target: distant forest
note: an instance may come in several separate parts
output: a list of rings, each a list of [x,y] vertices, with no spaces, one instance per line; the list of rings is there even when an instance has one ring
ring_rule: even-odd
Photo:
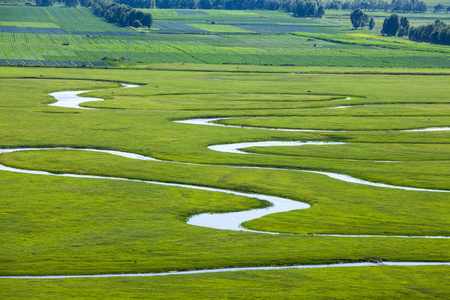
[[[138,8],[184,9],[216,9],[239,10],[251,10],[255,9],[262,10],[279,10],[294,13],[299,5],[315,4],[318,9],[321,5],[325,9],[344,10],[351,10],[358,9],[373,11],[411,12],[426,12],[427,8],[425,2],[418,0],[392,0],[390,3],[382,0],[327,0],[329,1],[307,0],[115,0],[116,2]]]
[[[64,3],[68,6],[76,6],[80,4],[87,7],[86,3],[102,3],[98,5],[104,6],[105,1],[109,5],[112,3],[127,5],[131,8],[149,8],[172,9],[209,9],[242,10],[276,10],[293,13],[294,16],[321,17],[324,12],[312,13],[296,13],[303,7],[307,7],[311,9],[323,7],[323,9],[336,10],[351,10],[360,9],[366,11],[375,11],[406,12],[423,13],[427,11],[427,6],[424,1],[416,0],[391,0],[391,2],[380,0],[87,0],[36,0],[36,5],[41,6],[52,6],[54,1]],[[434,6],[435,11],[445,10],[445,7],[441,5]]]
[[[422,13],[428,11],[425,2],[418,0],[391,0],[391,4],[383,0],[290,0],[56,0],[64,3],[68,6],[75,6],[80,5],[91,8],[96,15],[105,19],[110,22],[117,23],[124,26],[130,26],[139,27],[143,26],[150,27],[152,23],[152,19],[151,14],[147,13],[143,14],[134,8],[186,9],[209,9],[242,10],[277,10],[292,13],[294,17],[312,17],[321,18],[325,13],[325,9],[340,10],[352,10],[359,9],[367,11],[376,11],[407,12]],[[36,0],[36,4],[40,6],[52,6],[54,0]],[[435,7],[435,11],[440,11]]]
[[[386,1],[380,0],[373,0],[369,1],[361,0],[343,1],[335,0],[331,0],[326,2],[325,7],[326,9],[343,10],[352,10],[359,9],[369,11],[375,11],[406,12],[423,13],[427,11],[427,6],[424,1],[414,0],[392,0],[390,4]]]

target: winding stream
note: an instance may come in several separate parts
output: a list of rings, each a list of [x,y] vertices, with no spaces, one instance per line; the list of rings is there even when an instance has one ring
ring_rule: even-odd
[[[105,179],[138,182],[160,185],[185,188],[230,194],[247,197],[270,202],[272,206],[265,208],[236,212],[222,213],[207,213],[191,216],[187,222],[190,225],[224,230],[247,231],[271,234],[280,234],[276,232],[264,232],[247,229],[240,225],[244,222],[262,217],[270,214],[302,209],[310,208],[309,204],[285,198],[267,195],[240,192],[229,190],[192,185],[154,181],[90,175],[53,173],[45,171],[29,170],[10,167],[0,164],[0,170],[4,171],[40,175],[50,175],[54,176],[99,179]],[[450,192],[447,190],[436,190],[396,186],[370,182],[359,179],[346,175],[334,173],[317,171],[254,167],[243,167],[239,166],[235,168],[265,169],[297,171],[321,174],[336,179],[347,182],[374,186],[379,187],[399,189],[416,191],[437,192]],[[68,150],[97,152],[110,154],[132,159],[194,165],[203,165],[190,163],[164,161],[149,157],[137,154],[112,150],[84,149],[62,147],[60,148],[28,148],[0,149],[0,154],[22,151]],[[320,236],[349,237],[380,237],[403,238],[433,238],[446,239],[450,237],[444,236],[399,236],[391,235],[387,236],[375,235],[348,235],[320,234]]]
[[[122,277],[150,277],[161,276],[184,275],[218,273],[226,272],[249,271],[279,270],[294,269],[307,269],[330,268],[355,267],[364,267],[387,266],[450,266],[450,263],[444,262],[381,262],[377,263],[367,262],[361,263],[344,263],[332,264],[310,265],[277,266],[263,267],[250,267],[232,268],[212,269],[185,271],[164,272],[158,273],[141,273],[119,274],[84,275],[61,275],[39,276],[0,276],[0,279],[56,279],[79,278],[99,278]]]
[[[299,132],[349,132],[345,130],[332,130],[310,129],[300,129],[280,128],[249,126],[231,125],[227,124],[217,123],[218,121],[225,120],[243,118],[248,118],[256,116],[241,116],[237,117],[230,117],[208,118],[199,118],[183,120],[178,120],[173,122],[180,123],[198,125],[202,125],[215,126],[237,128],[249,129],[272,130],[276,131]],[[409,132],[432,131],[450,131],[450,127],[433,127],[429,128],[421,128],[417,129],[397,130],[403,132]],[[341,106],[335,107],[327,107],[331,109],[334,108],[346,108]],[[351,132],[358,132],[358,130],[352,130]],[[360,131],[365,131],[364,129]]]
[[[68,108],[84,109],[89,110],[94,110],[94,108],[83,107],[79,105],[85,102],[101,101],[105,100],[101,98],[85,97],[81,97],[78,95],[85,93],[95,91],[99,91],[103,89],[99,90],[95,90],[75,91],[66,91],[50,93],[49,95],[53,96],[57,101],[57,102],[48,105],[53,106]],[[129,84],[122,84],[123,88],[128,88],[139,87],[139,85]]]
[[[203,125],[216,126],[225,127],[240,128],[249,129],[253,129],[272,130],[276,131],[299,132],[346,132],[348,131],[336,130],[326,130],[304,129],[297,129],[281,128],[259,127],[242,126],[236,125],[232,125],[217,123],[217,121],[225,120],[230,119],[243,118],[245,117],[223,117],[219,118],[200,118],[184,120],[178,120],[173,122],[186,124]]]
[[[243,149],[253,147],[261,147],[284,146],[291,146],[314,145],[341,145],[347,143],[339,142],[321,142],[309,141],[305,142],[299,141],[265,141],[261,142],[253,142],[241,143],[225,144],[208,146],[208,149],[221,152],[227,153],[250,154],[239,149]]]
[[[273,205],[266,208],[237,212],[215,214],[209,213],[191,216],[187,222],[187,224],[224,230],[247,231],[271,234],[279,234],[275,232],[263,232],[250,230],[242,227],[242,223],[251,220],[256,219],[269,214],[309,208],[309,204],[285,198],[259,194],[238,192],[229,190],[192,185],[115,177],[107,177],[90,175],[70,174],[60,174],[43,171],[30,170],[8,167],[0,164],[0,170],[4,171],[30,174],[82,178],[117,180],[154,184],[230,194],[247,197],[269,202]],[[82,278],[99,277],[155,276],[211,273],[237,271],[293,269],[341,267],[377,266],[381,263],[348,263],[346,264],[309,265],[274,267],[237,268],[160,273],[130,274],[80,275],[54,276],[0,276],[0,278],[37,279]],[[449,190],[437,190],[398,186],[371,182],[352,177],[348,175],[327,172],[278,168],[270,168],[246,166],[227,166],[229,167],[257,169],[287,170],[314,173],[323,175],[346,182],[373,186],[377,187],[430,192],[450,192]],[[229,153],[249,154],[240,150],[250,147],[273,146],[290,146],[342,144],[346,143],[306,142],[299,141],[283,142],[270,141],[266,142],[244,143],[217,145],[207,147],[211,150]],[[0,154],[21,151],[66,150],[88,151],[106,153],[132,159],[194,165],[205,165],[201,164],[167,161],[137,154],[111,150],[84,149],[60,147],[58,148],[26,148],[0,149]],[[78,95],[89,91],[68,91],[49,94],[58,100],[52,106],[81,109],[90,109],[79,106],[84,102],[104,100],[99,98],[85,98]],[[318,131],[325,132],[322,130],[286,129],[247,127],[214,123],[219,120],[230,119],[224,118],[194,119],[174,122],[189,124],[232,127],[254,129],[279,130],[284,131]],[[419,238],[448,239],[450,236],[396,236],[362,235],[315,234],[319,236],[346,237],[403,238]],[[450,265],[450,263],[442,262],[382,262],[383,265],[417,266],[426,265]],[[430,129],[430,131],[441,130],[450,130],[450,127]],[[137,87],[137,85],[125,85],[124,87]]]

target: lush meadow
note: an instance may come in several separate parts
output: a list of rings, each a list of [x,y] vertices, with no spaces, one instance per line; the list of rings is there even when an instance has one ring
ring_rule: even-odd
[[[413,131],[426,128],[449,128],[450,48],[380,35],[383,19],[391,13],[366,12],[376,20],[374,31],[350,29],[349,11],[328,11],[323,19],[297,18],[278,11],[173,10],[151,9],[155,25],[150,29],[129,29],[102,21],[85,8],[14,6],[1,5],[0,10],[0,120],[0,149],[61,147],[126,151],[151,157],[161,161],[132,159],[104,153],[69,150],[24,151],[0,154],[0,165],[24,169],[108,177],[101,179],[24,174],[0,170],[0,276],[122,274],[246,267],[332,264],[355,262],[450,262],[449,239],[422,236],[449,236],[450,131]],[[384,266],[256,271],[146,277],[29,279],[0,278],[0,299],[94,298],[205,299],[443,299],[449,297],[449,266]],[[269,215],[244,223],[245,228],[281,234],[220,230],[186,224],[189,217],[202,213],[240,211],[269,206],[265,201],[223,193],[146,183],[138,180],[192,185],[284,197],[309,204],[311,208]],[[207,146],[258,141],[338,142],[342,144],[245,148],[247,154],[225,153],[210,150]],[[67,90],[91,90],[83,95],[106,100],[83,103],[86,110],[48,106],[56,101],[48,93]],[[331,172],[381,184],[437,191],[412,191],[344,182],[324,175],[305,171]],[[431,23],[438,18],[449,23],[450,13],[405,14],[413,26]],[[223,118],[214,126],[175,123],[192,118]],[[120,82],[140,84],[137,88],[121,88]],[[324,236],[320,234],[357,235],[361,237]]]
[[[448,94],[449,79],[447,75],[353,74],[317,74],[267,73],[235,70],[207,72],[140,70],[99,70],[2,67],[0,71],[2,94],[0,100],[0,148],[35,147],[64,147],[121,150],[154,157],[163,161],[139,161],[102,153],[62,150],[28,151],[0,155],[0,164],[19,168],[189,184],[286,197],[311,204],[312,208],[267,216],[245,223],[246,228],[290,234],[280,235],[215,230],[186,224],[187,217],[198,213],[234,211],[262,207],[268,203],[244,197],[136,182],[23,174],[1,171],[0,182],[1,214],[0,275],[40,275],[138,273],[233,267],[331,263],[365,261],[449,261],[449,239],[399,238],[392,235],[449,236],[449,193],[398,190],[342,182],[320,174],[306,173],[300,170],[316,170],[347,174],[370,181],[402,186],[449,190],[449,131],[407,132],[400,130],[430,127],[449,127]],[[0,279],[1,297],[65,298],[70,297],[114,298],[133,297],[162,298],[247,298],[251,297],[272,298],[276,296],[343,299],[362,298],[441,298],[448,293],[448,267],[382,267],[299,270],[260,271],[145,278],[119,278],[34,280]],[[287,140],[346,142],[342,145],[253,148],[246,150],[260,155],[212,152],[207,146],[226,143]],[[104,89],[85,94],[107,100],[82,104],[95,110],[84,110],[47,106],[55,100],[47,93],[64,90],[89,90]],[[335,130],[330,132],[298,132],[182,124],[173,121],[203,117],[237,117],[219,122],[240,126]],[[320,233],[336,234],[381,235],[377,237],[320,237]],[[119,88],[119,82],[139,83],[142,87],[125,89]],[[412,70],[418,73],[434,70]]]

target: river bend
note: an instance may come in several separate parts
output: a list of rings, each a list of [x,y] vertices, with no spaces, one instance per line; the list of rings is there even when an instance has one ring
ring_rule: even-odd
[[[203,214],[192,216],[186,223],[193,225],[225,230],[233,230],[259,232],[244,228],[240,225],[246,221],[258,218],[269,214],[309,208],[309,204],[285,198],[259,194],[238,192],[229,190],[184,184],[101,176],[73,174],[59,174],[43,171],[29,170],[9,167],[0,164],[0,170],[4,171],[30,174],[82,178],[119,180],[185,188],[224,193],[253,198],[270,202],[272,206],[265,208],[246,211],[216,214]],[[103,277],[161,276],[170,275],[178,275],[257,270],[299,269],[314,268],[345,267],[356,267],[384,265],[418,266],[425,265],[450,265],[450,263],[442,262],[383,262],[381,263],[356,263],[324,265],[307,265],[276,267],[234,268],[161,273],[127,274],[79,275],[53,276],[0,276],[0,278],[37,279],[82,278]],[[237,168],[249,168],[283,170],[307,172],[321,174],[339,180],[352,183],[368,185],[376,187],[428,192],[450,192],[446,190],[436,190],[397,186],[371,182],[359,179],[343,174],[306,170],[295,170],[291,169],[235,166]],[[248,154],[240,149],[251,147],[266,146],[289,146],[337,144],[343,143],[310,142],[295,141],[289,142],[270,142],[265,142],[230,144],[209,146],[209,149],[222,152]],[[152,161],[163,161],[150,157],[132,153],[110,150],[69,148],[65,147],[57,148],[26,148],[0,149],[0,154],[21,151],[65,150],[89,151],[106,153],[132,159]],[[57,101],[52,106],[81,109],[89,109],[80,106],[81,103],[92,101],[104,101],[99,98],[85,98],[78,95],[89,91],[70,91],[66,92],[50,93]],[[194,119],[175,122],[180,123],[202,125],[233,127],[252,129],[278,130],[285,131],[325,131],[322,130],[284,129],[236,126],[213,123],[220,120],[233,118],[222,118]],[[396,236],[362,235],[317,234],[317,236],[350,237],[395,238],[437,238],[448,239],[448,236]],[[408,131],[427,131],[450,130],[450,127],[441,128],[419,129]],[[196,165],[200,164],[164,161],[170,163],[178,163]],[[123,87],[138,87],[135,85],[126,85]],[[274,232],[261,232],[271,234],[278,234]]]

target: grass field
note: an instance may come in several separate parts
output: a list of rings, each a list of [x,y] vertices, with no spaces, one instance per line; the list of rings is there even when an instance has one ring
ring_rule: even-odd
[[[120,150],[151,156],[164,161],[139,161],[101,153],[63,150],[27,151],[0,155],[0,163],[19,168],[189,184],[279,196],[309,203],[311,208],[266,216],[246,223],[247,227],[255,230],[293,233],[289,235],[270,235],[247,232],[224,231],[188,225],[185,220],[193,214],[242,210],[268,205],[257,200],[239,196],[133,182],[22,174],[0,171],[1,224],[0,275],[42,275],[136,273],[232,267],[315,264],[379,260],[388,261],[449,261],[448,239],[374,237],[321,237],[311,233],[388,235],[449,236],[449,193],[408,191],[346,183],[318,174],[298,172],[307,169],[347,174],[366,180],[394,185],[449,190],[448,131],[404,132],[398,130],[428,127],[449,127],[448,94],[449,79],[448,75],[417,75],[425,71],[440,74],[442,70],[416,69],[416,75],[382,74],[334,74],[334,69],[317,69],[312,73],[301,74],[264,72],[262,66],[254,72],[221,71],[221,66],[214,72],[139,70],[99,70],[1,67],[0,72],[1,97],[0,104],[0,148],[31,147],[70,147]],[[378,267],[300,270],[257,271],[144,278],[120,278],[32,280],[0,279],[1,298],[66,298],[79,297],[102,298],[241,298],[318,298],[329,299],[444,298],[448,293],[448,266],[396,267]],[[345,145],[255,148],[247,150],[260,155],[227,154],[208,150],[208,145],[267,140],[337,141]],[[172,121],[202,117],[237,117],[221,123],[259,127],[304,128],[350,130],[345,132],[289,132],[181,124]],[[104,89],[87,94],[107,100],[82,104],[98,110],[81,110],[47,106],[55,100],[47,94],[54,91]],[[142,84],[140,88],[120,89],[118,81]],[[234,168],[234,166],[259,166],[263,169]],[[365,69],[350,69],[357,73]]]
[[[21,169],[106,177],[111,179],[51,176],[0,171],[0,276],[121,274],[173,272],[169,276],[135,277],[28,279],[0,278],[0,299],[60,299],[75,298],[106,299],[445,299],[450,296],[448,266],[380,266],[246,271],[181,275],[177,271],[229,268],[332,264],[356,262],[450,262],[449,238],[422,238],[426,236],[449,237],[450,141],[449,126],[450,47],[380,36],[382,20],[391,13],[366,12],[378,22],[374,31],[350,29],[349,11],[328,11],[323,19],[295,18],[277,11],[196,11],[151,9],[155,25],[150,29],[129,29],[106,23],[85,8],[10,6],[24,1],[10,0],[0,6],[0,149],[61,147],[124,151],[152,157],[161,161],[132,159],[106,153],[69,150],[24,151],[0,154],[0,164]],[[237,195],[156,184],[151,182],[182,184],[282,197],[309,204],[310,208],[268,215],[243,223],[247,229],[285,234],[271,234],[213,229],[186,224],[189,217],[197,214],[239,211],[267,207],[268,202]],[[214,152],[207,146],[260,141],[338,142],[342,144],[245,148],[245,154]],[[82,103],[86,110],[48,106],[56,101],[49,93],[69,90],[94,90],[83,95],[102,98],[106,101]],[[344,174],[373,183],[435,191],[406,190],[350,183],[310,171]],[[449,23],[450,14],[405,14],[414,26],[432,22],[437,18]],[[192,118],[222,118],[215,127],[173,122]],[[120,83],[140,84],[135,88],[121,88]],[[436,131],[407,131],[425,128],[442,128]]]
[[[131,68],[151,68],[153,64],[170,63],[181,63],[241,65],[289,66],[381,67],[386,68],[449,68],[450,64],[448,47],[413,42],[403,39],[382,37],[379,32],[385,13],[376,13],[378,25],[373,32],[366,30],[351,30],[348,12],[331,11],[322,19],[294,18],[288,14],[274,11],[221,11],[213,10],[201,15],[183,15],[171,10],[149,10],[154,16],[154,27],[148,30],[132,30],[107,23],[96,17],[86,8],[11,6],[1,6],[0,11],[0,64],[7,65],[55,66],[87,66]],[[447,22],[449,14],[420,14],[420,16],[408,15],[412,22],[431,22],[438,17]]]

